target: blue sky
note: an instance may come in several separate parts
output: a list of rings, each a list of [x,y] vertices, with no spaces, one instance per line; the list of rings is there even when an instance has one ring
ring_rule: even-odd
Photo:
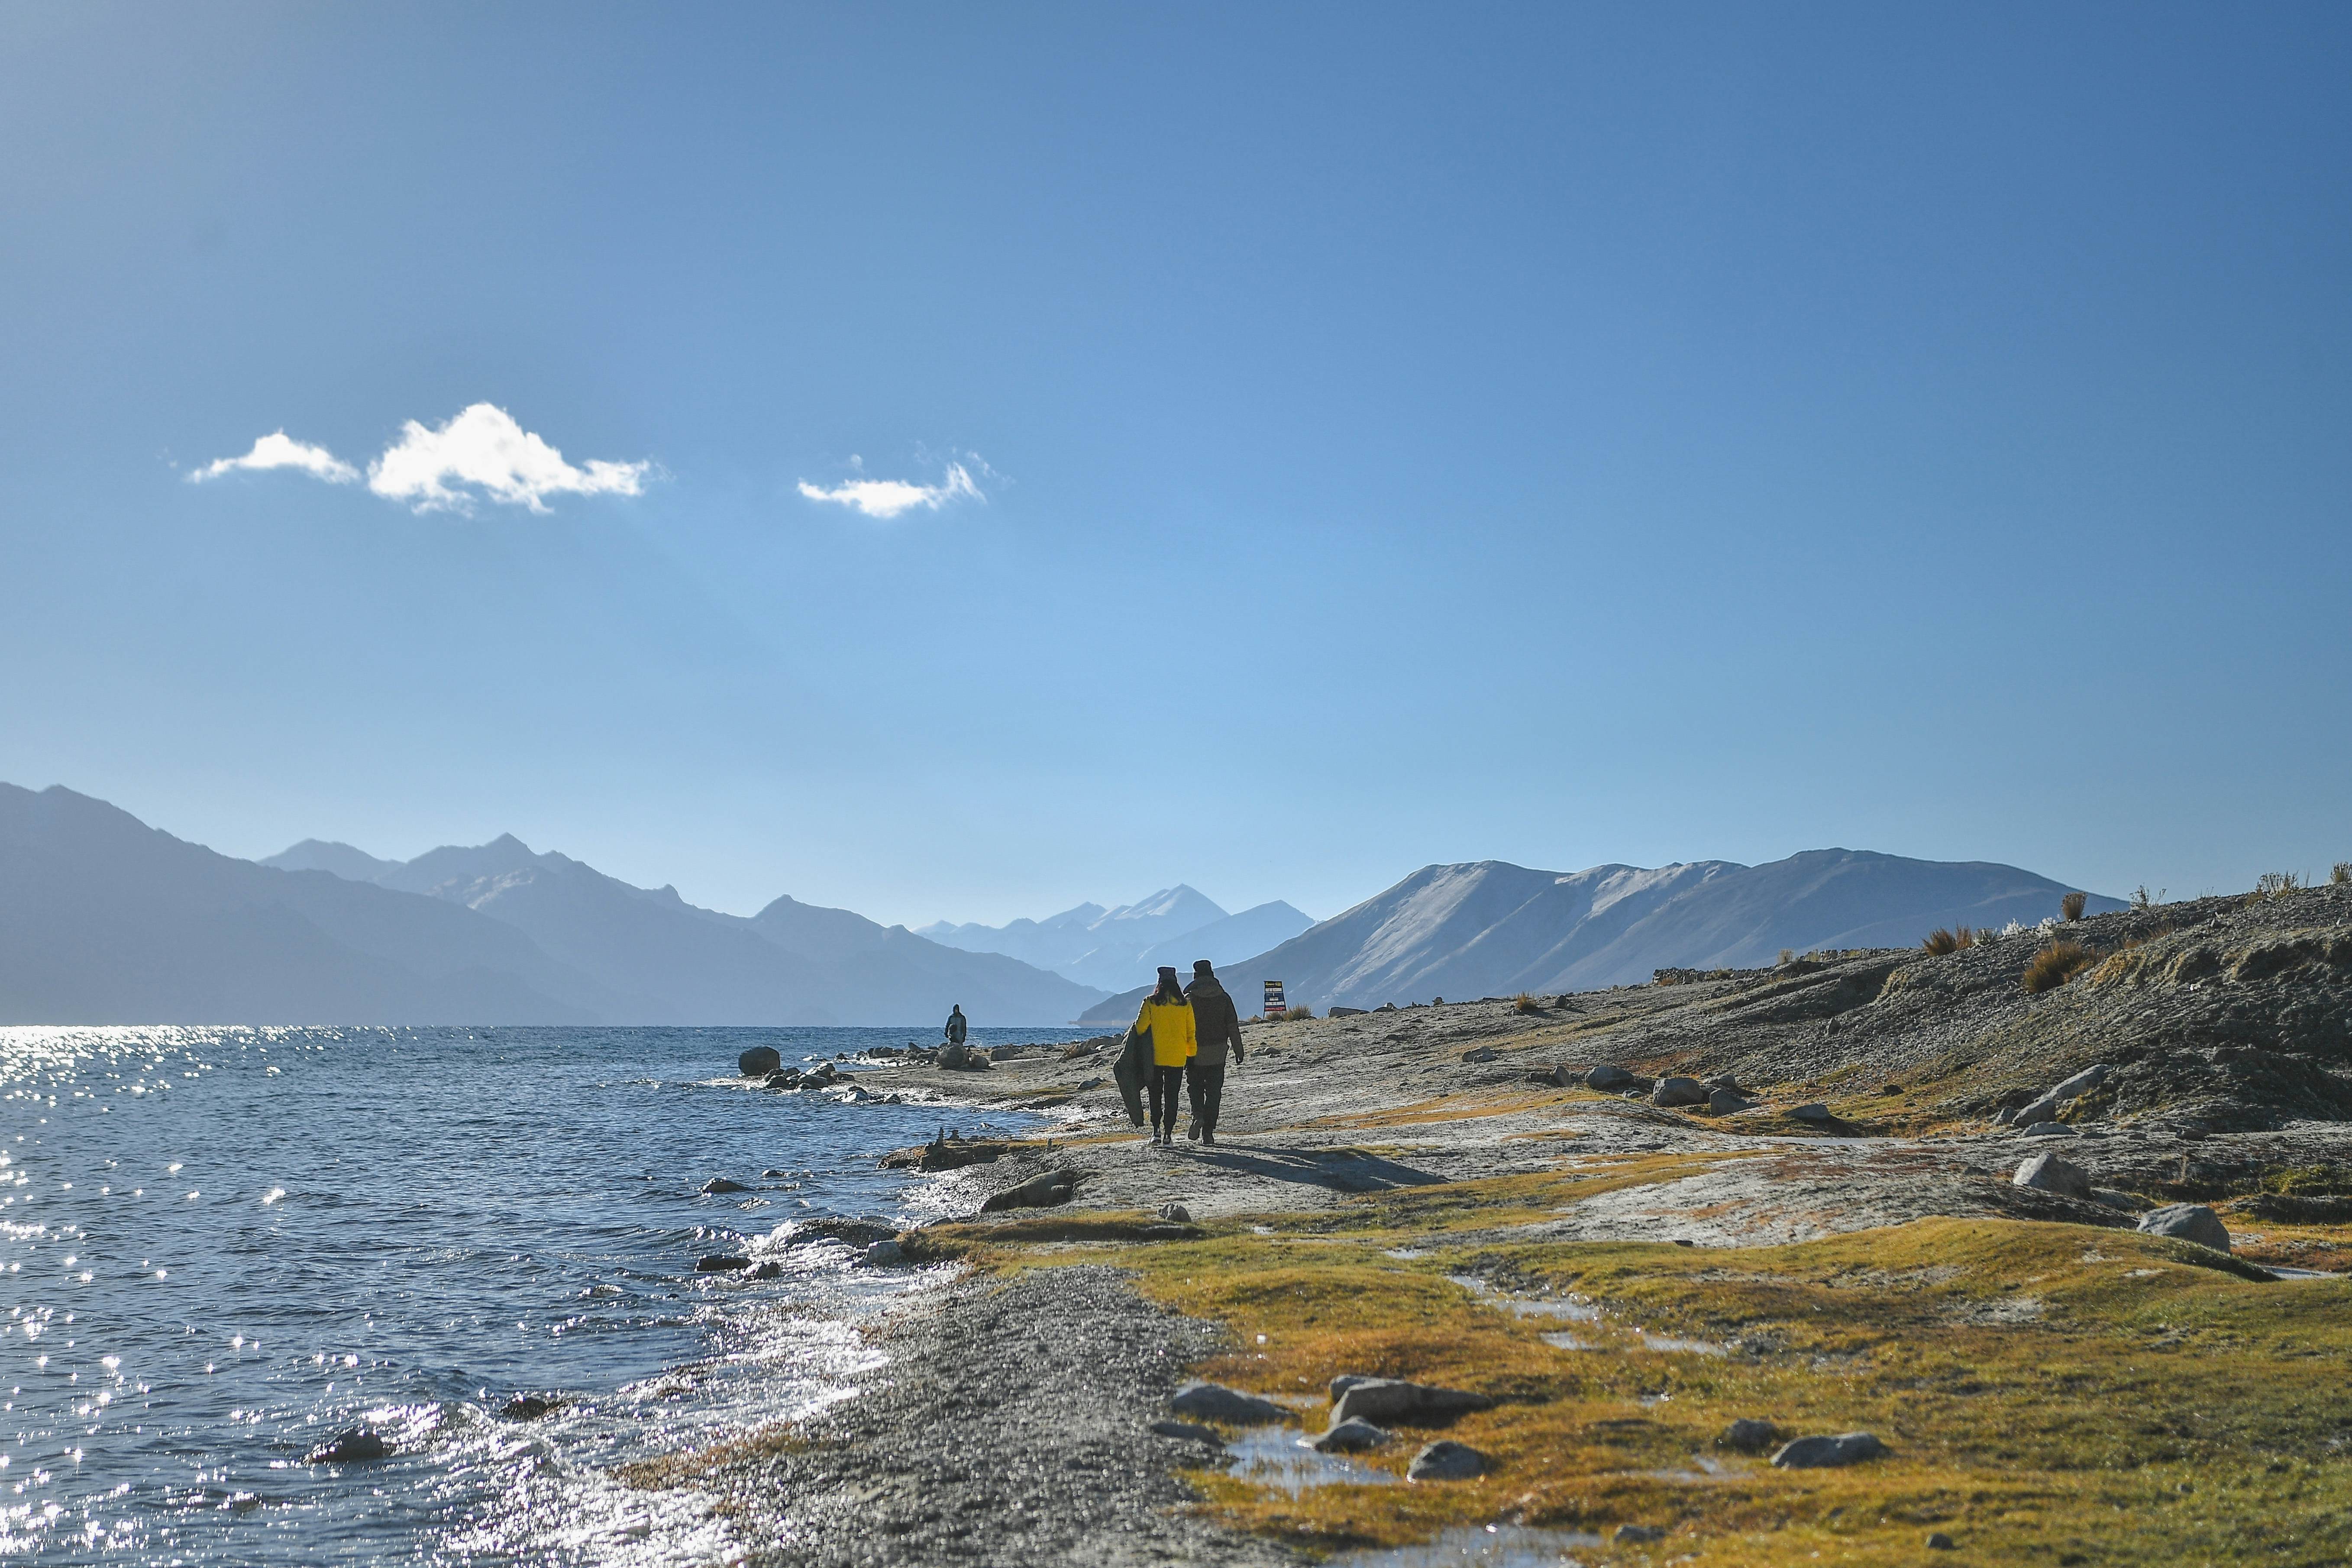
[[[1232,909],[1278,896],[1326,916],[1428,861],[1760,860],[1825,844],[2017,863],[2100,891],[2222,889],[2351,857],[2352,15],[2336,6],[114,6],[72,4],[0,10],[0,779],[100,795],[173,832],[244,855],[318,835],[396,856],[506,832],[737,911],[782,892],[893,920],[1007,919],[1189,880]],[[347,470],[202,470],[279,431]],[[929,491],[887,518],[821,498],[863,480]]]

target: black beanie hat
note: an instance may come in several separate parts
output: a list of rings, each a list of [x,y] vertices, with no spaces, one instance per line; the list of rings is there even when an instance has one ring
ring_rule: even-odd
[[[1213,966],[1211,961],[1204,959],[1194,961],[1193,969],[1196,976],[1207,975],[1213,973]]]

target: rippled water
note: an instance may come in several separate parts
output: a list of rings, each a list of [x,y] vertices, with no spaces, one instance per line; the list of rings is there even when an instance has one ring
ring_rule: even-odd
[[[724,1526],[675,1495],[626,1489],[608,1475],[614,1465],[803,1413],[838,1396],[868,1357],[856,1324],[916,1284],[911,1273],[853,1270],[838,1244],[782,1246],[793,1225],[820,1214],[896,1213],[917,1194],[874,1159],[949,1124],[1011,1129],[1018,1118],[752,1092],[731,1077],[742,1047],[771,1043],[788,1062],[908,1039],[888,1029],[463,1029],[0,1028],[0,1557],[49,1563],[709,1563],[728,1554]],[[303,1456],[337,1430],[363,1424],[386,1434],[396,1452],[372,1464],[309,1464]],[[787,1267],[775,1281],[692,1273],[697,1257],[716,1250],[769,1251]],[[505,1402],[524,1390],[566,1401],[537,1422],[499,1419]],[[1086,1030],[974,1030],[984,1040],[1069,1038]],[[698,1195],[713,1174],[750,1184],[744,1194]]]

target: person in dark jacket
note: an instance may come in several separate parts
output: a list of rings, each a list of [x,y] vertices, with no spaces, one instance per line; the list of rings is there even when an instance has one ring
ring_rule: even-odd
[[[960,1004],[953,1004],[943,1031],[947,1045],[961,1046],[966,1042],[968,1031],[968,1022],[961,1008]]]
[[[1185,1071],[1192,1121],[1187,1136],[1212,1145],[1219,1119],[1228,1047],[1236,1066],[1245,1059],[1236,1006],[1213,971],[1211,962],[1204,959],[1194,962],[1194,979],[1183,993],[1193,1007],[1196,1051]]]

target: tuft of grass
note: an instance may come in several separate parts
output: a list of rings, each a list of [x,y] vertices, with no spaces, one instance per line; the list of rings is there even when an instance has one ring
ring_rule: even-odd
[[[1536,997],[1523,991],[1514,998],[1515,1012],[1522,1015],[1537,1013],[1542,1010],[1542,1005]]]
[[[1278,1021],[1288,1022],[1311,1021],[1316,1016],[1310,1008],[1304,1006],[1292,1006],[1278,1016]]]
[[[2068,891],[2062,899],[2062,920],[2072,922],[2082,919],[2086,905],[2087,895],[2081,891]]]
[[[1785,967],[1794,961],[1795,955],[1793,949],[1784,948],[1779,952],[1778,963],[1780,967]]]
[[[2338,885],[2352,884],[2352,862],[2336,862],[2333,867],[2330,878],[2331,883]]]
[[[2265,897],[2276,897],[2300,890],[2304,885],[2298,874],[2291,871],[2263,873],[2258,880],[2256,893]]]
[[[2079,943],[2069,941],[2059,941],[2044,948],[2029,963],[2023,976],[2024,989],[2030,994],[2038,994],[2063,985],[2096,960],[2099,955]]]
[[[1922,945],[1928,953],[1940,956],[1958,951],[1962,944],[1957,933],[1948,928],[1937,928],[1924,941]]]
[[[2147,910],[2163,903],[2168,889],[2160,889],[2152,896],[2143,882],[2136,889],[2129,900],[2131,908],[2137,910]]]

